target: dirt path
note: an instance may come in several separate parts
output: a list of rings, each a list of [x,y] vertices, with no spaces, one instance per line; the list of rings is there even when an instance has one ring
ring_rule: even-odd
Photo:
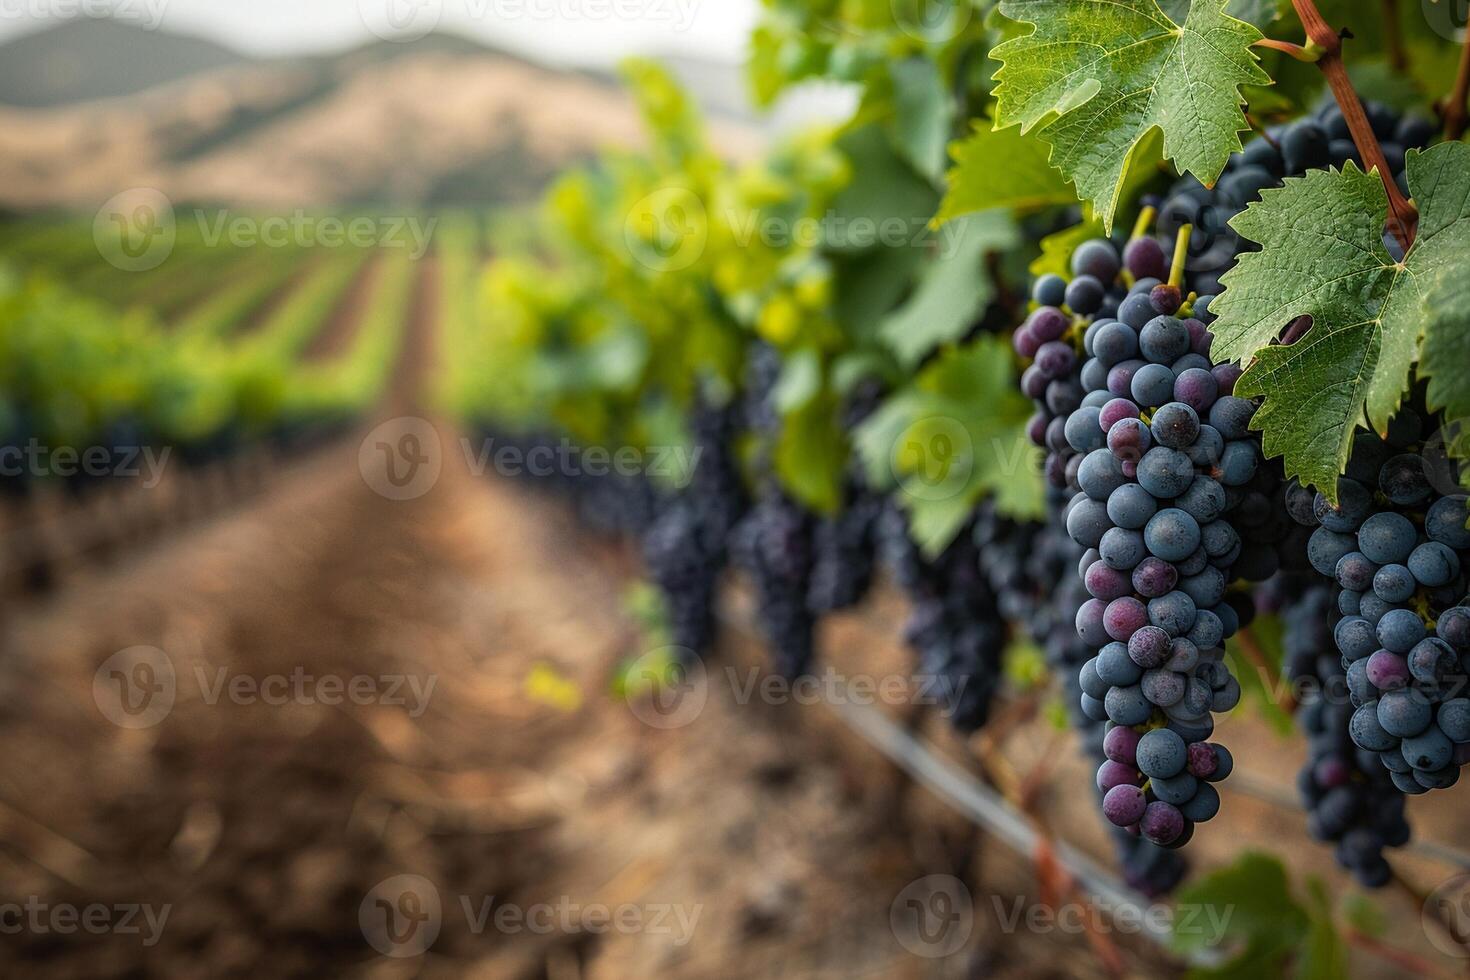
[[[170,976],[317,975],[330,964],[358,963],[365,972],[426,969],[452,976],[477,963],[491,976],[542,976],[556,962],[576,962],[605,977],[686,965],[694,975],[718,974],[721,957],[742,953],[755,976],[761,948],[789,964],[791,939],[801,937],[805,971],[855,955],[849,974],[884,973],[871,958],[893,888],[872,889],[875,876],[901,887],[911,863],[891,838],[873,842],[872,809],[833,820],[853,791],[835,766],[804,763],[776,727],[745,740],[729,737],[738,711],[716,704],[688,732],[659,732],[607,695],[608,671],[631,641],[614,586],[594,574],[559,512],[449,465],[431,492],[415,501],[389,501],[369,488],[341,446],[260,505],[21,615],[12,634],[0,740],[9,757],[35,761],[0,772],[0,829],[7,891],[56,905],[169,908],[156,946],[135,935],[58,935],[45,928],[11,937],[6,953],[33,975],[79,975],[154,970]],[[358,914],[375,885],[408,874],[441,898],[442,925],[427,957],[403,961],[374,952]],[[648,916],[682,914],[698,945],[668,934],[486,929],[468,912],[489,902],[533,906],[625,905]],[[363,687],[363,704],[330,705],[335,684]],[[141,699],[145,685],[172,692],[171,707]],[[526,685],[534,677],[551,678],[550,693]],[[139,715],[120,715],[124,693]]]
[[[761,703],[740,691],[760,679],[760,651],[736,633],[708,673],[701,710],[678,723],[612,693],[617,666],[644,652],[624,605],[626,557],[574,527],[564,507],[471,469],[480,452],[441,420],[363,432],[266,477],[272,492],[17,611],[0,642],[0,835],[0,950],[17,973],[37,977],[480,976],[497,978],[1094,976],[1102,972],[1083,935],[1006,930],[1004,916],[1033,909],[1037,879],[1028,859],[984,839],[925,794],[912,791],[819,708]],[[889,915],[907,886],[929,874],[956,874],[971,884],[974,956],[934,960],[905,949]],[[883,677],[907,667],[896,655],[901,606],[887,596],[863,611],[824,623],[823,646],[847,673]],[[412,325],[384,416],[416,415],[432,353],[439,268],[432,259],[421,266]],[[1067,752],[1043,799],[1054,829],[1111,862],[1080,761]],[[1199,856],[1218,864],[1281,831],[1282,813],[1233,797],[1239,834],[1202,835]],[[999,781],[1019,779],[1070,741],[1041,725],[1011,734]],[[1294,771],[1268,739],[1238,759],[1281,783]],[[1168,964],[1127,936],[1114,935],[1133,975],[1164,975]],[[436,478],[393,482],[385,468],[426,452],[439,461]],[[67,919],[70,910],[99,917],[93,930]],[[1331,877],[1324,849],[1308,865]]]
[[[886,924],[892,896],[922,872],[881,776],[855,771],[792,713],[740,706],[717,676],[698,720],[671,730],[610,694],[615,665],[642,651],[622,607],[622,587],[560,507],[471,472],[458,434],[435,423],[443,464],[433,488],[412,500],[389,500],[354,437],[279,475],[272,492],[238,511],[79,581],[50,599],[19,609],[5,636],[0,684],[0,751],[16,763],[0,769],[0,895],[24,921],[4,942],[6,961],[28,976],[321,976],[342,971],[377,976],[622,976],[915,975],[924,962],[904,954]],[[430,351],[435,265],[421,272],[419,317],[404,353],[391,411],[411,410]],[[439,909],[430,927],[403,932],[415,904]],[[924,833],[944,854],[941,821]],[[625,918],[602,927],[599,908]],[[96,916],[86,928],[67,916]]]

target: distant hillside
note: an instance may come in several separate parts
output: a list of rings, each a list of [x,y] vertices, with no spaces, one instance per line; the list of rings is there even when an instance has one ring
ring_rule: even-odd
[[[77,19],[0,45],[0,103],[28,107],[50,107],[132,94],[208,71],[238,65],[249,60],[246,56],[206,40],[146,30],[109,20]]]
[[[213,67],[165,52],[192,49],[197,41],[103,22],[76,22],[0,47],[0,67],[11,74],[13,52],[61,51],[67,60],[91,57],[95,38],[106,38],[110,61],[91,75],[99,87],[117,90],[123,83],[100,79],[156,52],[150,88],[67,104],[0,106],[0,208],[95,207],[123,189],[143,186],[159,189],[172,199],[271,209],[341,205],[473,205],[525,200],[561,170],[607,146],[635,146],[643,139],[637,115],[626,93],[607,75],[547,67],[452,35],[432,35],[410,44],[371,43],[339,54],[265,61],[226,54]],[[710,127],[716,145],[731,157],[749,157],[762,140],[755,128],[717,113]],[[679,74],[698,75],[689,64]]]

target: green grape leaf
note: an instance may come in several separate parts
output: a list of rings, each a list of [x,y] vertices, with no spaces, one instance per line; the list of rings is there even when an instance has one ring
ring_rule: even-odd
[[[1041,252],[1031,263],[1028,270],[1035,279],[1047,274],[1056,274],[1070,279],[1070,257],[1079,245],[1092,238],[1103,236],[1102,225],[1095,220],[1086,220],[1077,224],[1045,236],[1040,243]]]
[[[762,24],[751,34],[746,65],[746,80],[754,102],[758,107],[769,107],[776,99],[787,84],[787,80],[779,68],[778,62],[783,38],[768,24]]]
[[[1332,494],[1350,453],[1355,431],[1364,419],[1382,434],[1410,384],[1410,370],[1424,346],[1432,406],[1451,406],[1451,419],[1470,406],[1463,360],[1463,333],[1470,328],[1470,314],[1454,298],[1470,274],[1470,144],[1450,143],[1408,156],[1408,184],[1421,213],[1417,240],[1402,262],[1396,262],[1381,240],[1389,205],[1379,178],[1349,163],[1342,171],[1315,171],[1268,192],[1230,223],[1241,235],[1262,245],[1262,251],[1241,255],[1237,267],[1223,277],[1224,291],[1212,305],[1215,357],[1249,364],[1236,389],[1243,397],[1265,396],[1252,424],[1262,430],[1266,455],[1283,455],[1287,473]],[[1303,314],[1313,317],[1312,329],[1291,346],[1271,345],[1286,323]]]
[[[1245,655],[1242,645],[1246,638],[1238,634],[1226,642],[1227,661],[1242,690],[1242,698],[1255,706],[1263,719],[1281,736],[1290,736],[1297,728],[1292,716],[1283,710],[1277,700],[1284,657],[1284,627],[1280,617],[1273,615],[1261,615],[1252,622],[1249,639],[1256,643],[1263,658],[1270,667],[1269,675],[1258,667],[1251,657]]]
[[[1228,0],[1225,11],[1231,16],[1251,24],[1264,31],[1281,16],[1283,0]]]
[[[904,366],[911,369],[936,347],[959,339],[971,329],[995,294],[994,284],[984,265],[985,254],[1017,247],[1019,238],[1014,224],[1005,212],[991,212],[952,223],[939,231],[940,247],[938,254],[930,261],[910,299],[883,319],[878,333]]]
[[[869,124],[843,134],[836,143],[850,162],[853,178],[835,197],[824,222],[825,246],[829,251],[844,254],[869,250],[898,239],[905,243],[922,234],[937,207],[938,195],[934,187],[917,173],[895,150],[879,125]]]
[[[841,508],[843,479],[846,471],[848,444],[841,431],[838,400],[828,393],[806,400],[801,407],[783,416],[781,429],[773,451],[773,462],[778,478],[795,499],[818,513],[827,514],[835,513]]]
[[[873,248],[867,251],[833,255],[831,259],[834,271],[834,315],[847,337],[857,346],[867,346],[876,340],[878,329],[887,313],[903,300],[924,262],[924,254],[919,248]]]
[[[834,357],[829,371],[831,386],[836,393],[845,395],[853,391],[859,383],[869,379],[886,379],[891,382],[897,373],[894,369],[891,360],[878,350],[861,348],[842,351]]]
[[[1381,938],[1388,934],[1389,926],[1388,919],[1381,906],[1364,894],[1357,893],[1343,896],[1342,903],[1342,913],[1348,924],[1356,931],[1370,937]]]
[[[1430,289],[1426,290],[1421,314],[1424,319],[1425,337],[1418,374],[1429,379],[1428,401],[1431,408],[1443,409],[1446,419],[1454,423],[1445,434],[1447,450],[1458,457],[1470,457],[1470,392],[1470,314],[1470,273],[1462,256],[1459,266],[1442,268]]]
[[[991,53],[1003,65],[996,73],[997,127],[1021,126],[1023,132],[1035,132],[1052,147],[1050,162],[1075,183],[1080,197],[1090,202],[1110,232],[1131,155],[1144,135],[1156,127],[1163,131],[1164,155],[1179,168],[1212,185],[1232,153],[1241,149],[1239,133],[1249,128],[1242,110],[1241,85],[1269,83],[1251,47],[1262,35],[1256,28],[1225,13],[1226,0],[1194,0],[1181,25],[1169,19],[1155,0],[1002,0],[1001,11],[1005,16],[1037,25],[1033,33],[999,44]]]
[[[809,348],[790,353],[784,359],[781,372],[772,393],[773,404],[781,414],[798,411],[806,406],[820,393],[822,386],[822,367],[820,357],[814,349]]]
[[[934,223],[942,224],[963,215],[992,208],[1008,208],[1024,212],[1051,206],[1066,206],[1075,202],[1074,192],[1060,172],[1048,164],[1050,149],[1046,143],[1015,128],[995,130],[984,119],[975,121],[975,130],[970,136],[951,145],[949,152],[956,165],[948,173],[946,194]]]
[[[1325,885],[1319,878],[1313,877],[1307,880],[1308,905],[1306,909],[1311,925],[1297,964],[1296,975],[1301,980],[1334,980],[1351,974],[1345,943],[1334,922],[1331,902]]]
[[[1075,204],[1075,193],[1060,172],[1046,162],[1049,149],[1043,141],[1016,128],[994,130],[983,119],[976,122],[976,131],[968,139],[951,144],[950,152],[957,164],[948,174],[946,195],[932,224],[937,226],[978,211],[1004,207],[1018,213]],[[1156,130],[1146,134],[1132,155],[1120,197],[1120,203],[1130,202],[1150,186],[1160,172],[1162,141]],[[1101,224],[1092,221],[1092,237],[1102,234]]]
[[[933,180],[938,180],[944,169],[945,144],[950,132],[951,100],[935,62],[927,58],[911,57],[893,64],[889,69],[893,88],[893,103],[890,124],[895,147],[917,172]]]
[[[1278,859],[1258,852],[1247,852],[1231,865],[1204,876],[1182,890],[1177,897],[1172,947],[1183,954],[1217,951],[1233,956],[1219,967],[1196,967],[1190,970],[1189,977],[1255,977],[1280,975],[1288,959],[1307,941],[1310,925],[1308,913],[1293,897],[1283,865]]]
[[[886,401],[854,433],[854,443],[871,486],[894,490],[896,499],[908,512],[912,537],[928,555],[938,554],[950,543],[972,515],[978,501],[990,494],[1000,512],[1015,518],[1038,519],[1045,512],[1038,458],[1024,431],[1032,407],[1016,387],[1013,356],[1003,341],[985,335],[966,346],[947,350]]]

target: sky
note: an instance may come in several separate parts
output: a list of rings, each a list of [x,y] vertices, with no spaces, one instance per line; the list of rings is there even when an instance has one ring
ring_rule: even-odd
[[[758,11],[758,0],[0,0],[0,39],[17,36],[80,13],[107,14],[148,27],[207,37],[255,55],[296,54],[349,47],[374,37],[417,36],[434,27],[453,30],[554,63],[606,66],[631,53],[676,54],[733,63],[742,59],[745,43]]]

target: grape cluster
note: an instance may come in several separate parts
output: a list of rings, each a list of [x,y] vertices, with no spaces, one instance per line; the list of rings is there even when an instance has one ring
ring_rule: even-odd
[[[1277,571],[1271,502],[1280,491],[1279,474],[1263,463],[1257,439],[1247,430],[1255,405],[1232,395],[1239,369],[1209,361],[1211,338],[1204,320],[1180,314],[1185,299],[1179,286],[1163,280],[1169,271],[1169,249],[1151,236],[1138,235],[1120,253],[1110,240],[1090,240],[1073,253],[1071,282],[1052,275],[1036,281],[1033,296],[1040,304],[1020,330],[1016,348],[1023,354],[1062,321],[1062,332],[1036,346],[1033,365],[1055,385],[1071,379],[1053,370],[1069,360],[1054,350],[1043,364],[1048,344],[1062,344],[1076,362],[1075,342],[1081,337],[1080,402],[1070,413],[1053,418],[1043,438],[1054,459],[1063,458],[1060,479],[1079,490],[1063,514],[1069,534],[1086,550],[1079,567],[1089,597],[1078,607],[1075,625],[1080,639],[1097,654],[1079,670],[1080,706],[1088,718],[1110,723],[1098,776],[1106,818],[1163,846],[1178,846],[1218,811],[1219,797],[1211,783],[1229,774],[1230,753],[1206,741],[1213,732],[1212,712],[1232,710],[1241,690],[1223,663],[1222,641],[1238,628],[1241,615],[1227,597],[1227,586],[1238,576],[1265,579]],[[1058,483],[1057,464],[1048,462],[1052,483]],[[1049,305],[1060,296],[1065,309]]]
[[[1353,709],[1346,696],[1346,675],[1333,643],[1332,630],[1336,606],[1335,589],[1319,581],[1304,585],[1280,610],[1286,627],[1283,638],[1288,674],[1302,695],[1296,718],[1308,741],[1309,756],[1298,776],[1298,790],[1308,813],[1308,831],[1315,839],[1336,844],[1336,858],[1364,887],[1383,887],[1392,873],[1382,851],[1404,845],[1410,836],[1404,813],[1404,795],[1397,789],[1375,753],[1358,748],[1349,734]]]
[[[514,478],[569,501],[580,524],[597,533],[641,536],[648,530],[663,505],[659,490],[645,474],[632,475],[612,472],[590,473],[584,469],[554,466],[528,465],[513,471]],[[541,459],[554,460],[569,453],[570,443],[566,437],[547,432],[515,432],[483,427],[478,432],[487,445],[516,449],[521,459],[530,460]]]
[[[772,447],[781,426],[773,395],[781,370],[780,353],[767,342],[757,341],[747,351],[742,408],[746,427],[755,440],[751,463],[757,496],[753,507],[734,531],[731,539],[734,562],[749,575],[755,592],[759,623],[777,671],[787,677],[799,677],[809,671],[814,658],[815,617],[807,601],[815,560],[814,537],[817,524],[811,515],[782,489],[772,467]]]
[[[669,500],[643,536],[642,546],[646,572],[663,596],[672,644],[699,655],[709,651],[715,636],[714,604],[717,586],[728,557],[727,540],[747,505],[744,485],[733,451],[739,420],[735,405],[717,406],[702,399],[691,416],[691,435],[698,462],[686,487]]]
[[[816,526],[813,544],[815,555],[807,596],[808,607],[816,616],[852,607],[862,600],[871,587],[876,561],[878,525],[884,511],[884,497],[870,488],[858,461],[853,459],[845,482],[842,511],[835,515],[821,519]],[[842,422],[843,431],[850,433],[876,409],[882,396],[882,388],[874,383],[862,382],[850,395],[844,408]]]
[[[680,497],[669,504],[651,526],[642,541],[643,559],[650,579],[659,589],[663,597],[670,644],[696,654],[703,654],[712,647],[715,631],[713,609],[720,568],[704,544],[707,536],[704,518],[695,502],[687,497]]]
[[[1281,185],[1283,178],[1330,166],[1340,167],[1349,160],[1363,165],[1338,106],[1330,99],[1311,115],[1281,127],[1274,127],[1246,144],[1242,152],[1232,155],[1218,181],[1209,189],[1191,175],[1179,179],[1159,206],[1158,226],[1160,234],[1172,239],[1185,223],[1193,227],[1188,264],[1192,285],[1202,295],[1219,293],[1219,278],[1233,266],[1238,253],[1255,246],[1240,238],[1227,222],[1260,196],[1261,191]],[[1436,133],[1435,125],[1419,117],[1401,117],[1386,106],[1371,102],[1365,108],[1389,166],[1407,196],[1403,170],[1406,150],[1425,147]]]
[[[1094,652],[1078,634],[1074,625],[1075,612],[1088,597],[1080,577],[1073,573],[1084,552],[1066,533],[1059,516],[1068,498],[1064,491],[1054,489],[1049,492],[1049,511],[1055,518],[1042,525],[1036,535],[1027,564],[1030,576],[1042,589],[1043,597],[1033,609],[1029,622],[1033,638],[1042,646],[1049,668],[1062,683],[1071,721],[1083,746],[1098,766],[1108,760],[1102,751],[1107,725],[1085,715],[1081,706],[1080,668],[1091,659]],[[1110,825],[1116,844],[1122,873],[1129,886],[1152,898],[1172,892],[1187,872],[1187,864],[1178,852],[1158,846],[1122,828]]]
[[[813,614],[820,615],[849,608],[859,603],[871,588],[875,563],[876,525],[884,509],[882,497],[852,483],[847,489],[843,510],[837,515],[820,520],[816,525],[813,539],[814,559],[807,591],[807,606]]]
[[[1058,536],[1041,523],[1019,521],[1003,516],[995,507],[993,501],[987,500],[978,506],[974,515],[972,536],[975,544],[979,571],[995,597],[999,611],[1008,622],[1029,625],[1042,616],[1041,608],[1046,598],[1074,561],[1069,561],[1066,547],[1071,541],[1058,541]]]
[[[808,672],[813,662],[815,618],[805,599],[813,565],[813,520],[807,511],[774,487],[763,493],[748,515],[736,529],[734,550],[737,564],[746,571],[754,585],[760,625],[778,673],[788,677],[798,677]]]
[[[931,692],[942,699],[945,716],[956,730],[969,734],[983,726],[1002,678],[1002,660],[1008,632],[993,595],[980,573],[972,529],[965,529],[938,557],[927,559],[911,539],[904,516],[892,506],[883,515],[880,531],[884,558],[912,605],[903,638],[917,652],[918,674],[931,681]]]
[[[1470,674],[1470,605],[1465,599],[1470,553],[1470,507],[1464,494],[1438,490],[1458,485],[1455,466],[1436,467],[1423,439],[1432,432],[1421,410],[1406,406],[1394,419],[1384,439],[1372,433],[1359,433],[1345,476],[1338,481],[1336,506],[1323,495],[1295,487],[1291,500],[1293,517],[1316,526],[1309,543],[1309,557],[1317,570],[1335,580],[1338,587],[1335,641],[1345,667],[1348,693],[1355,708],[1349,728],[1353,740],[1361,749],[1377,753],[1397,789],[1411,795],[1453,785],[1470,754],[1470,699],[1465,680]]]

